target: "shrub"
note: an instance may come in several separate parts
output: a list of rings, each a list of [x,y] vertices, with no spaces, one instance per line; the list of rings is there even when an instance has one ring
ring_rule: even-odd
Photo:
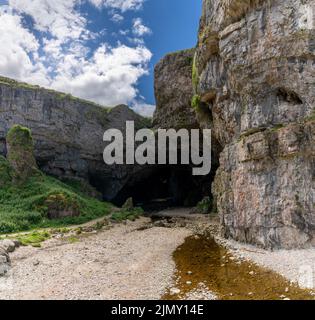
[[[202,213],[203,214],[207,214],[211,212],[213,206],[213,202],[211,198],[209,197],[205,197],[197,204],[197,208],[198,212]]]

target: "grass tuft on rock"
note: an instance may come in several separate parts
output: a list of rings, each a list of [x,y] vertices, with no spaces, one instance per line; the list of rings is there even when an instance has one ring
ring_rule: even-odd
[[[195,53],[192,64],[192,79],[193,89],[196,94],[198,92],[199,78],[199,72],[197,66],[197,52],[195,52]]]
[[[194,95],[192,98],[191,105],[194,110],[198,111],[200,109],[201,99],[199,95]]]
[[[122,208],[119,212],[113,213],[111,217],[113,221],[120,222],[125,220],[129,220],[134,221],[144,214],[144,212],[142,208],[138,207],[133,207],[135,208],[127,209]]]

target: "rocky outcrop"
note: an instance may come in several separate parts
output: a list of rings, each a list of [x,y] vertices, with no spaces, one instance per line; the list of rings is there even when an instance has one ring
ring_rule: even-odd
[[[3,239],[5,240],[0,240],[0,276],[2,276],[6,274],[9,270],[11,263],[11,262],[9,254],[10,253],[14,252],[16,248],[18,248],[20,246],[20,242],[16,240],[17,241],[15,241],[8,239]]]
[[[36,173],[38,169],[34,155],[34,149],[33,142],[30,130],[28,128],[22,127],[19,125],[15,125],[10,129],[6,138],[7,146],[7,157],[9,162],[12,169],[13,182],[22,184],[31,176]]]
[[[214,136],[223,150],[213,189],[225,236],[267,248],[291,248],[315,245],[315,140],[314,112],[315,100],[315,5],[313,0],[273,0],[269,1],[233,0],[204,0],[199,35],[199,39],[193,66],[193,83],[195,99],[198,103],[197,112],[209,115],[207,122],[211,124]]]
[[[193,96],[192,79],[192,65],[195,49],[191,49],[169,54],[158,63],[155,68],[155,85],[156,107],[156,111],[154,115],[153,122],[154,127],[167,129],[172,128],[176,129],[187,128],[198,128],[199,126],[195,113],[191,107],[191,100]]]
[[[40,169],[46,173],[62,179],[69,178],[82,179],[89,182],[103,193],[105,199],[110,200],[114,197],[129,179],[139,168],[127,166],[106,166],[102,157],[104,148],[103,135],[105,130],[112,128],[124,129],[126,120],[134,120],[137,128],[147,126],[147,121],[123,104],[113,108],[105,108],[71,96],[4,78],[0,78],[0,154],[6,155],[7,151],[6,136],[10,128],[16,124],[24,126],[31,130],[35,146],[35,156]]]

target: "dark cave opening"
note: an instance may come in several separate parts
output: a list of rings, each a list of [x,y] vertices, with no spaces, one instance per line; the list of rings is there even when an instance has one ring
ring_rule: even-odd
[[[122,189],[112,201],[115,205],[120,206],[131,196],[135,206],[140,206],[146,211],[150,211],[161,210],[170,207],[193,207],[206,196],[211,196],[211,183],[213,179],[212,171],[209,175],[203,176],[192,176],[192,167],[188,165],[170,165],[166,166],[157,166],[145,168],[129,181]]]

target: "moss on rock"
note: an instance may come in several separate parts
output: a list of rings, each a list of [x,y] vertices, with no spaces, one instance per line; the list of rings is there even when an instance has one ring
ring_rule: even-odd
[[[196,94],[198,90],[199,80],[199,74],[197,66],[197,53],[196,51],[193,59],[192,70],[192,79],[193,89]]]
[[[198,109],[200,109],[201,98],[200,96],[195,94],[192,98],[191,104],[192,108],[198,111]]]
[[[27,179],[38,171],[38,169],[34,155],[34,150],[33,141],[32,137],[31,132],[28,128],[23,127],[19,125],[14,125],[9,131],[6,138],[7,144],[8,153],[7,157],[10,164],[12,168],[12,175],[14,183],[24,183]]]

